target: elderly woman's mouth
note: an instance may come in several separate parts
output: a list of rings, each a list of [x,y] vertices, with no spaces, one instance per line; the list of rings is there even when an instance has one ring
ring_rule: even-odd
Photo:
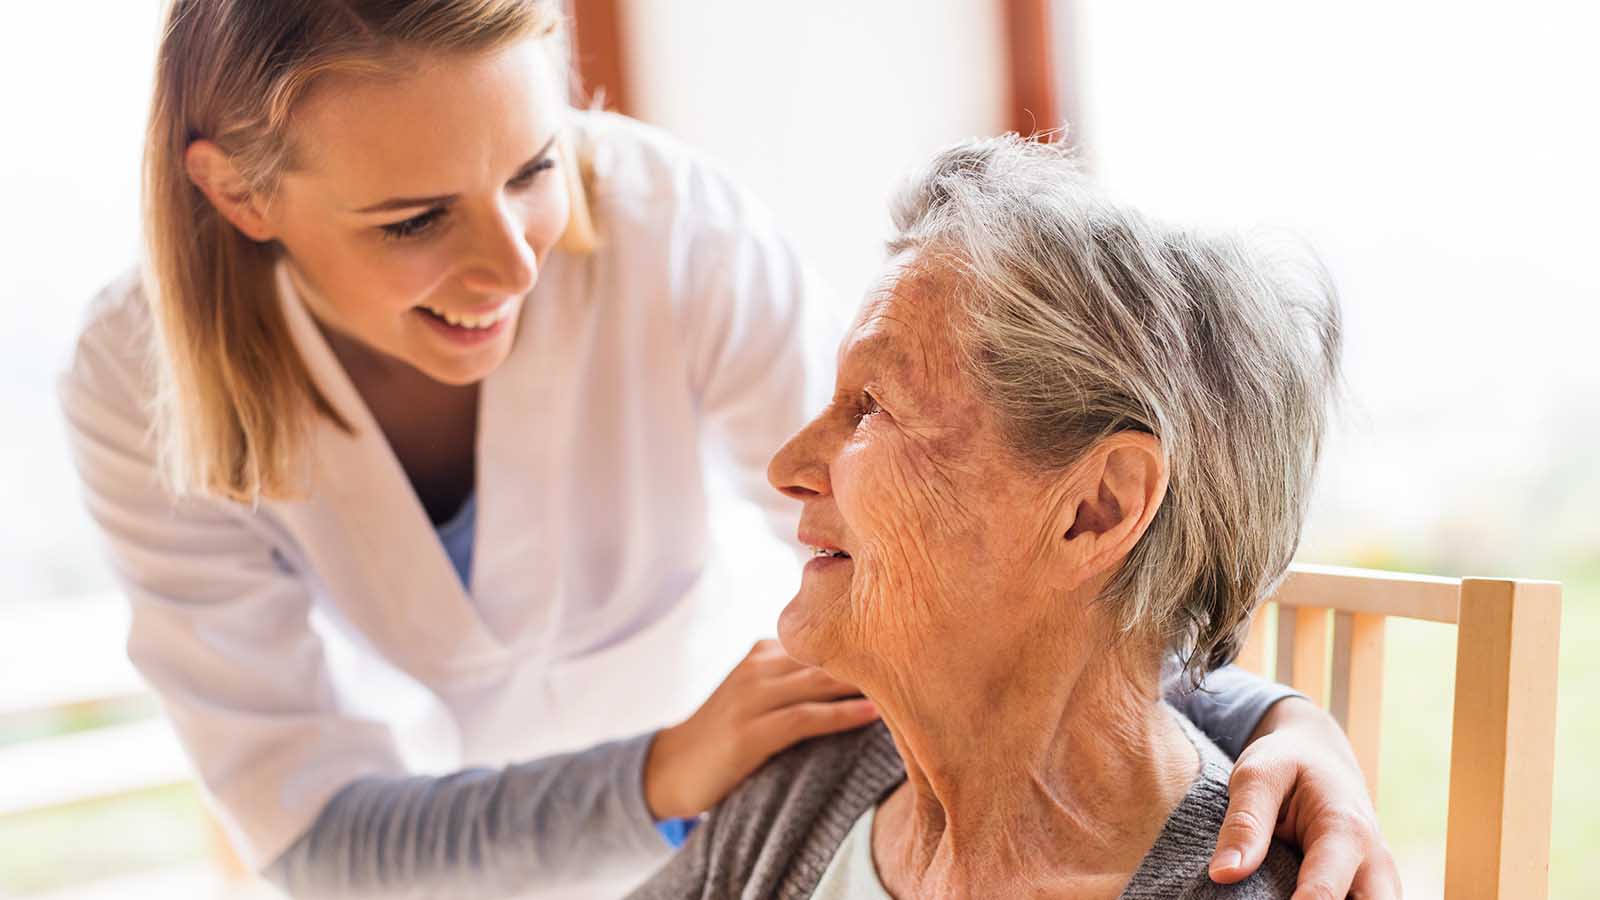
[[[812,557],[819,557],[840,558],[847,559],[851,558],[849,554],[841,549],[818,546],[809,547]]]

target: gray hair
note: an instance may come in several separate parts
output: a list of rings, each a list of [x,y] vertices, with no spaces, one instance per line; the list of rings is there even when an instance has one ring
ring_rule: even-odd
[[[1237,237],[1172,227],[1111,202],[1089,186],[1068,149],[1009,136],[960,143],[943,151],[905,187],[895,204],[891,252],[911,251],[922,261],[950,266],[963,314],[953,320],[966,376],[999,414],[1007,440],[1023,459],[1045,471],[1065,468],[1102,437],[1130,429],[1158,437],[1170,475],[1167,495],[1152,524],[1101,595],[1125,631],[1153,634],[1182,655],[1191,681],[1237,656],[1255,606],[1280,583],[1298,546],[1329,410],[1338,388],[1341,324],[1338,302],[1325,269],[1307,253],[1294,260]]]

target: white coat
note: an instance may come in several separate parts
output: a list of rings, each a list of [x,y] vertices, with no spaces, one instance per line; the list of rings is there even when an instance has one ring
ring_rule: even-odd
[[[353,712],[350,685],[335,682],[311,614],[317,610],[367,652],[422,685],[442,709],[464,766],[526,759],[543,730],[563,728],[552,692],[581,691],[584,709],[636,710],[671,671],[615,671],[599,683],[572,685],[559,674],[643,634],[675,609],[700,576],[709,552],[702,452],[720,442],[740,491],[769,510],[776,529],[793,542],[797,507],[765,484],[769,456],[807,418],[819,368],[806,336],[828,334],[802,267],[765,216],[723,179],[658,132],[616,116],[585,113],[573,125],[594,159],[593,204],[603,243],[590,257],[551,253],[527,302],[510,357],[482,384],[477,449],[478,519],[469,591],[464,589],[402,469],[281,268],[279,298],[299,349],[324,394],[356,427],[352,437],[323,421],[314,431],[312,487],[307,500],[246,506],[204,497],[174,498],[159,481],[148,413],[152,398],[148,311],[133,278],[111,287],[95,304],[60,390],[90,512],[100,525],[132,609],[129,656],[156,690],[200,776],[249,864],[260,867],[287,848],[340,786],[357,777],[407,772],[391,722]]]

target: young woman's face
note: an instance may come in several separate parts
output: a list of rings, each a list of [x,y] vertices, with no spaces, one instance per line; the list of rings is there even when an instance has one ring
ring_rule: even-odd
[[[297,108],[293,134],[298,166],[284,175],[265,212],[298,275],[314,289],[308,303],[322,324],[380,354],[404,362],[442,383],[464,385],[483,379],[506,358],[525,295],[534,287],[541,265],[567,225],[571,199],[558,167],[572,162],[561,158],[555,141],[565,103],[537,39],[486,54],[441,57],[427,61],[414,75],[388,80],[333,75]]]

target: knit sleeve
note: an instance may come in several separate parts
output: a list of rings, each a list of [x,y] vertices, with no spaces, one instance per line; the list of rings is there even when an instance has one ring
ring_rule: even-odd
[[[613,867],[647,865],[667,858],[671,851],[652,821],[643,797],[642,773],[652,734],[493,770],[475,769],[438,777],[362,778],[348,785],[331,799],[308,830],[263,873],[294,898],[346,897],[505,897],[534,888],[568,883]]]

